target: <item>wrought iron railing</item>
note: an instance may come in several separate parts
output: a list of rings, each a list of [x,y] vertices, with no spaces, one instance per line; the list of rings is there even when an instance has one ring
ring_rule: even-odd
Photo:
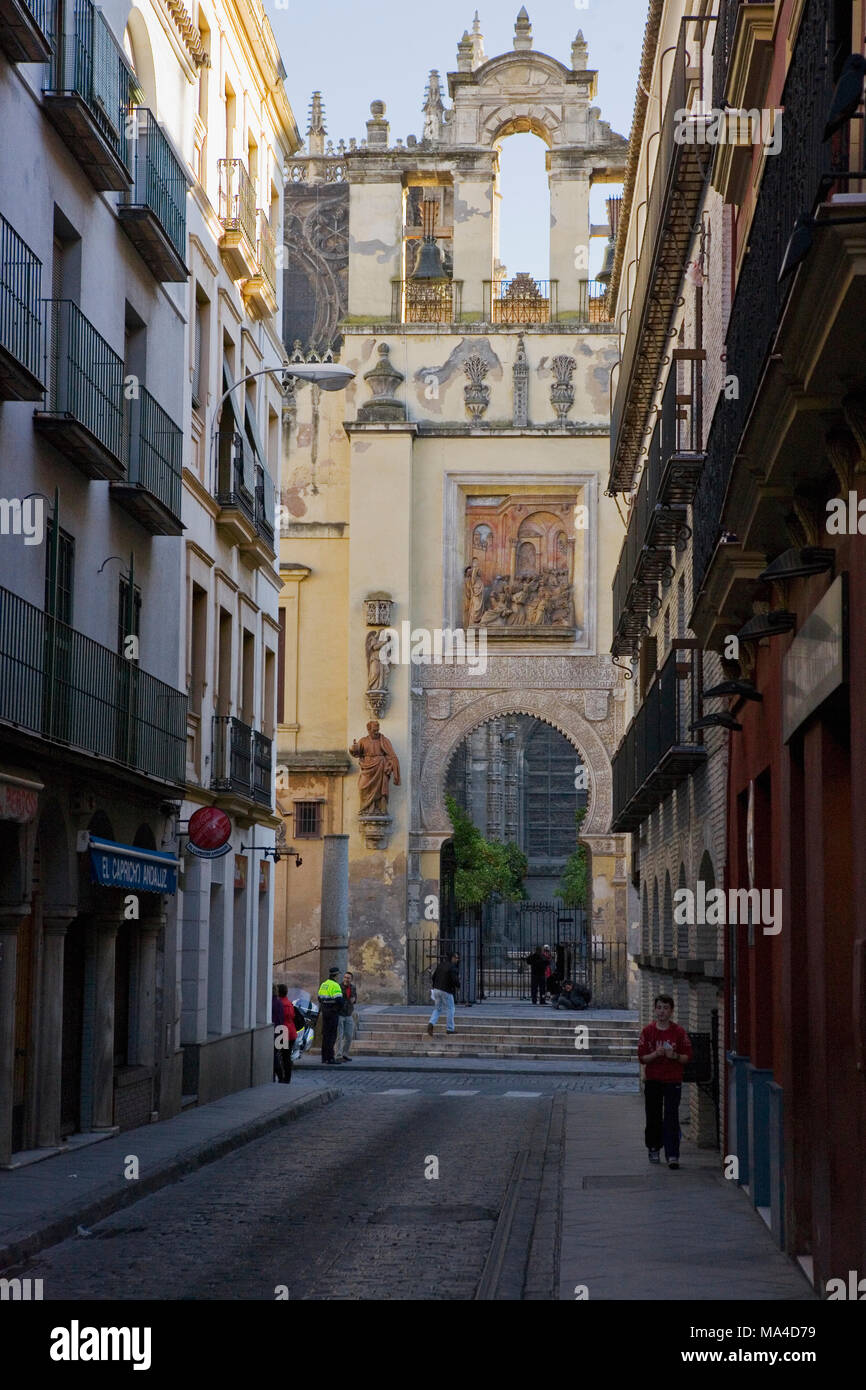
[[[213,738],[212,759],[213,773],[211,786],[214,790],[230,792],[267,805],[271,805],[271,783],[273,767],[273,742],[238,718],[216,715],[213,719]]]
[[[135,136],[133,152],[133,187],[124,197],[124,202],[149,208],[157,218],[180,259],[184,260],[186,252],[186,203],[187,183],[183,168],[151,111],[143,107],[136,107],[133,112],[135,120]]]
[[[688,726],[698,718],[701,687],[701,652],[693,650],[690,676],[682,678],[676,669],[682,658],[682,650],[674,649],[660,668],[612,761],[613,791],[612,829],[622,833],[634,830],[677,783],[707,757],[700,733],[691,733]]]
[[[261,804],[270,806],[272,799],[271,787],[273,768],[272,740],[255,730],[252,737],[253,759],[253,785],[252,789],[254,799]]]
[[[219,216],[225,230],[243,232],[251,248],[255,251],[257,239],[256,232],[256,203],[255,188],[241,159],[222,159],[218,161],[219,179]]]
[[[393,282],[392,320],[396,322],[415,323],[450,323],[459,319],[461,312],[461,298],[462,284],[452,281],[437,282],[408,280]]]
[[[51,39],[55,26],[56,0],[23,0],[23,2],[45,36]]]
[[[62,16],[55,38],[55,47],[49,67],[48,85],[44,90],[56,93],[75,93],[85,102],[95,123],[124,165],[130,167],[128,118],[134,77],[127,59],[101,11],[89,0],[68,0],[65,5],[56,9],[54,14]]]
[[[139,386],[138,396],[127,403],[128,415],[128,482],[138,484],[146,489],[161,502],[176,518],[180,518],[182,502],[182,460],[183,432],[145,389]]]
[[[822,137],[833,94],[834,82],[825,39],[833,13],[830,0],[807,0],[780,104],[784,111],[784,137],[779,154],[766,160],[760,192],[749,234],[749,250],[738,281],[728,327],[725,370],[737,378],[738,395],[729,400],[724,393],[717,400],[707,443],[707,457],[694,499],[694,594],[698,595],[720,536],[722,511],[736,454],[794,277],[777,282],[786,248],[798,216],[824,200],[837,178],[844,145],[832,155]]]
[[[256,467],[255,522],[257,531],[266,538],[273,549],[276,519],[276,504],[274,483],[266,469],[259,463]]]
[[[556,319],[558,310],[558,281],[536,280],[524,273],[509,280],[486,281],[484,285],[484,321],[508,325],[543,323],[549,323]]]
[[[8,590],[0,588],[0,720],[51,740],[128,766],[167,783],[182,784],[185,771],[187,697],[103,645],[96,642]]]
[[[0,346],[26,368],[36,379],[40,377],[41,312],[41,262],[8,222],[0,215]]]
[[[216,499],[220,506],[239,510],[246,514],[251,522],[255,523],[255,455],[251,444],[241,432],[237,431],[233,434],[219,434],[219,446]]]
[[[85,426],[98,441],[121,462],[124,454],[123,387],[124,371],[123,360],[89,322],[75,303],[69,300],[45,300],[44,304],[46,324],[44,380],[47,384],[44,407],[48,413],[66,416]]]
[[[607,304],[607,287],[603,282],[595,280],[580,281],[580,297],[578,313],[578,318],[580,322],[588,324],[598,324],[611,322]]]
[[[276,240],[272,231],[267,217],[263,210],[258,211],[258,229],[257,258],[259,266],[265,279],[275,294],[277,290],[276,251],[277,251]]]
[[[742,0],[720,0],[716,35],[713,56],[713,106],[717,109],[725,109],[725,92],[738,14]]]

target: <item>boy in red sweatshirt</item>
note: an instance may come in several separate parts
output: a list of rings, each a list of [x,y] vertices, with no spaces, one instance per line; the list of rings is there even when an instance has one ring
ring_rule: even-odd
[[[654,1021],[642,1030],[638,1046],[638,1059],[645,1067],[644,1091],[646,1120],[645,1138],[650,1163],[660,1163],[660,1150],[663,1144],[669,1168],[678,1170],[680,1137],[679,1110],[684,1064],[692,1059],[692,1044],[687,1034],[679,1025],[672,1022],[674,1002],[670,995],[658,995],[654,1001]]]

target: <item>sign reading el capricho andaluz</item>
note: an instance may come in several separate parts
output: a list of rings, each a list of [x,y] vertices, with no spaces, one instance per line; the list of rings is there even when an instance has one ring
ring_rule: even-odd
[[[173,855],[91,838],[90,845],[91,864],[93,879],[102,886],[145,892],[175,894],[177,887],[177,861]]]

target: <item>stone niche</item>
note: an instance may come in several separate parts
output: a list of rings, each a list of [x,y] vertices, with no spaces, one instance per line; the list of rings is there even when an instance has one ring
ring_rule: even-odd
[[[570,495],[467,495],[465,499],[465,525],[462,627],[486,631],[490,639],[501,641],[534,639],[573,641],[582,637],[585,624],[584,596],[574,578],[583,574],[587,509],[581,486]]]

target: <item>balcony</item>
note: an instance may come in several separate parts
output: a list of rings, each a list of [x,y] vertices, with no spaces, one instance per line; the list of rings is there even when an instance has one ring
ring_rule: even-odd
[[[670,793],[706,761],[707,753],[700,735],[690,734],[688,726],[700,716],[701,652],[691,649],[691,660],[683,659],[686,654],[681,643],[669,656],[658,672],[612,761],[613,795],[612,833],[632,833]]]
[[[223,159],[218,161],[219,181],[219,216],[224,230],[219,246],[224,265],[234,280],[249,280],[258,273],[257,247],[256,206],[255,188],[241,159]]]
[[[718,398],[708,436],[706,461],[694,496],[694,629],[711,645],[751,617],[758,577],[768,558],[792,544],[784,522],[798,486],[802,487],[826,451],[826,433],[845,392],[851,344],[866,311],[866,283],[860,269],[862,227],[854,227],[849,245],[846,226],[816,232],[813,249],[797,273],[777,282],[788,242],[800,214],[811,211],[823,222],[864,210],[833,201],[840,190],[850,190],[857,176],[847,168],[850,124],[825,144],[822,134],[834,91],[834,72],[826,57],[825,7],[816,0],[807,0],[779,105],[784,108],[785,136],[779,153],[766,162],[728,325],[726,359],[740,386],[737,399]],[[784,325],[798,322],[799,346]],[[747,461],[743,438],[748,423],[750,434]],[[824,365],[803,354],[819,350]],[[767,411],[757,408],[765,396]]]
[[[51,57],[52,0],[0,0],[0,45],[12,62],[45,62]]]
[[[257,273],[245,281],[242,287],[243,296],[246,307],[258,318],[270,318],[276,313],[278,304],[276,260],[276,241],[271,230],[268,220],[263,211],[259,210],[258,214],[257,261]]]
[[[634,653],[648,628],[648,616],[657,613],[659,606],[658,583],[669,583],[674,573],[672,549],[683,550],[691,534],[686,504],[671,499],[672,484],[669,480],[666,496],[661,489],[662,478],[670,480],[677,420],[668,420],[668,426],[674,425],[674,432],[663,439],[664,411],[656,426],[630,517],[625,543],[619,560],[613,586],[615,634],[612,649],[615,656]],[[673,392],[676,388],[676,375],[672,372]]]
[[[40,379],[41,317],[41,262],[5,219],[0,216],[0,400],[41,400],[45,387]]]
[[[60,746],[132,769],[173,787],[184,785],[187,697],[117,654],[5,589],[0,589],[0,721]]]
[[[140,386],[138,397],[126,403],[128,412],[127,449],[127,472],[125,480],[111,483],[111,496],[152,534],[165,535],[181,535],[183,530],[181,519],[182,493],[182,431],[144,388]]]
[[[662,504],[686,506],[692,504],[705,457],[702,450],[703,426],[703,364],[707,353],[701,349],[675,349],[672,354],[673,362],[665,389],[660,416],[660,436],[661,468],[657,500]],[[681,362],[688,389],[680,391]]]
[[[638,468],[648,415],[668,345],[668,335],[713,150],[706,142],[706,128],[713,117],[702,113],[684,117],[692,108],[692,99],[702,99],[704,87],[703,54],[708,19],[683,19],[664,114],[648,203],[642,243],[611,420],[611,471],[608,487],[611,492],[630,491]]]
[[[156,278],[164,283],[179,283],[187,280],[189,272],[185,263],[186,247],[186,204],[187,182],[185,171],[152,113],[145,107],[134,108],[135,136],[133,143],[133,187],[126,192],[118,207],[118,216],[124,231]]]
[[[236,717],[215,715],[213,721],[212,790],[246,801],[254,801],[267,806],[272,805],[271,788],[273,765],[272,741]]]
[[[244,435],[237,431],[231,434],[221,432],[218,438],[218,454],[216,499],[221,509],[216,521],[218,531],[229,545],[245,546],[254,544],[256,533],[256,501],[255,456],[252,446]]]
[[[68,300],[43,300],[45,316],[45,354],[43,378],[47,383],[43,410],[34,412],[34,425],[64,455],[89,477],[120,482],[124,477],[123,361],[83,315],[76,304]]]
[[[128,62],[101,11],[88,0],[69,0],[57,13],[62,14],[43,98],[46,114],[97,190],[124,191],[132,182],[128,124],[131,91],[135,79]]]
[[[484,281],[483,318],[485,322],[507,325],[538,324],[548,324],[556,319],[558,306],[558,281],[535,280],[527,274],[520,274],[510,280]]]
[[[391,318],[394,323],[419,323],[442,324],[458,322],[462,311],[462,282],[446,281],[398,281],[393,281],[392,312]]]

